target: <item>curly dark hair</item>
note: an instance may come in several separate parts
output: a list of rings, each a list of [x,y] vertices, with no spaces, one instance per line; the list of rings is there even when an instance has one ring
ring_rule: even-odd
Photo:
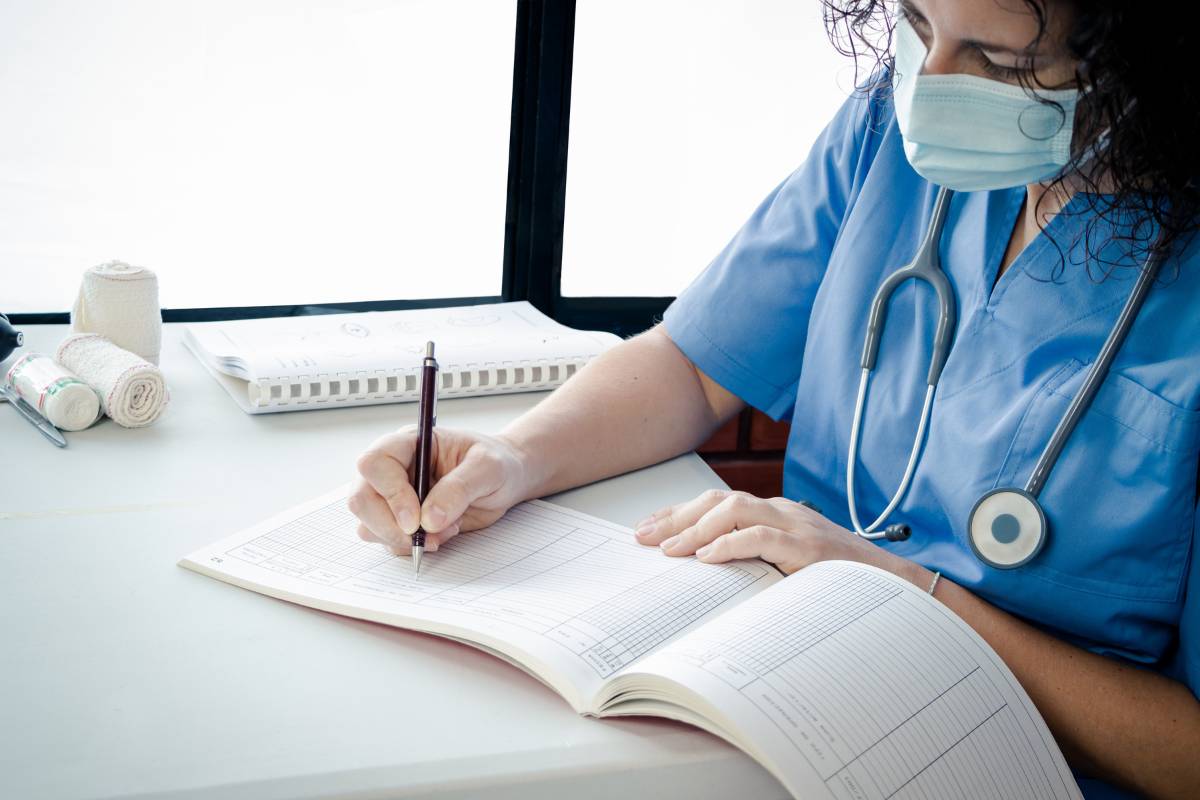
[[[1088,201],[1082,213],[1091,214],[1084,235],[1088,271],[1098,266],[1106,278],[1116,264],[1103,258],[1098,221],[1121,221],[1123,254],[1141,261],[1152,249],[1163,253],[1186,248],[1197,231],[1200,203],[1200,85],[1192,75],[1191,27],[1122,0],[1024,0],[1038,23],[1037,43],[1047,34],[1046,2],[1063,2],[1071,17],[1064,43],[1077,65],[1074,83],[1081,92],[1080,111],[1069,164],[1041,198],[1065,190],[1066,173],[1075,172]],[[893,65],[890,53],[894,19],[887,0],[822,0],[826,32],[839,52],[855,60],[856,83],[865,93],[884,88]],[[859,81],[863,55],[870,59],[867,80]],[[1107,146],[1092,148],[1101,133],[1107,131]],[[1022,81],[1033,94],[1050,87],[1031,86]]]

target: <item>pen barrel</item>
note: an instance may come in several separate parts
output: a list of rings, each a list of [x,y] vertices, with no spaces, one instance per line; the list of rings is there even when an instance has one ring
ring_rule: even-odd
[[[414,482],[419,501],[423,503],[427,496],[432,483],[433,463],[434,429],[436,421],[436,408],[438,365],[434,358],[428,357],[423,360],[418,413],[418,432]],[[413,537],[413,545],[424,546],[425,532],[420,527]]]

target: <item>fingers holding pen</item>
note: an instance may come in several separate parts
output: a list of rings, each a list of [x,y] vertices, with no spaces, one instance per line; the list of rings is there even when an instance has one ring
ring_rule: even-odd
[[[434,430],[431,477],[435,477],[423,504],[419,502],[412,475],[417,435],[415,426],[410,426],[378,439],[356,461],[360,479],[347,503],[360,522],[359,534],[367,541],[375,541],[400,550],[411,547],[411,536],[420,525],[426,532],[426,550],[435,550],[460,532],[486,528],[525,496],[527,484],[522,452],[503,438],[447,429]]]
[[[359,524],[357,531],[358,536],[365,541],[385,545],[394,555],[409,557],[412,551],[411,537],[405,536],[402,543],[397,545],[379,538],[365,525]],[[436,552],[446,540],[458,534],[461,530],[460,523],[455,522],[437,534],[426,534],[425,545],[426,552]]]
[[[360,520],[359,531],[360,538],[376,541],[389,545],[397,545],[409,542],[409,533],[401,528],[391,507],[377,491],[367,482],[361,480],[356,488],[347,499],[347,508]]]
[[[348,508],[360,520],[357,530],[358,537],[365,541],[382,543],[398,555],[410,555],[412,543],[411,535],[398,526],[390,506],[366,483],[350,495],[347,501]],[[434,533],[426,532],[425,545],[426,551],[434,552],[450,538],[457,534],[461,527],[461,520],[456,520]]]
[[[382,501],[390,512],[398,528],[406,535],[410,535],[416,531],[420,516],[420,504],[415,490],[410,482],[404,452],[399,452],[407,449],[407,457],[411,461],[411,449],[404,446],[403,439],[415,438],[409,431],[400,441],[387,441],[401,435],[385,436],[358,458],[357,467],[362,479],[355,495],[359,497],[361,506],[365,509],[377,508],[378,504],[373,502],[372,494]],[[375,529],[368,520],[364,520],[370,528]]]
[[[480,449],[469,449],[458,463],[434,483],[422,507],[421,523],[427,531],[441,533],[454,521],[461,523],[464,516],[469,514],[476,503],[497,491],[506,479],[505,467],[501,461]],[[450,537],[442,536],[442,542]]]

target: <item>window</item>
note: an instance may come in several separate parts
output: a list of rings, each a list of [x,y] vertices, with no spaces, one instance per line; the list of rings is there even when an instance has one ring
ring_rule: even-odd
[[[792,0],[654,0],[579,0],[576,12],[561,286],[563,296],[674,296],[722,249],[761,200],[803,161],[813,141],[853,88],[854,64],[836,52],[825,36],[819,4]]]
[[[200,3],[147,0],[41,0],[0,6],[0,225],[0,308],[7,312],[55,312],[68,310],[84,268],[115,258],[158,271],[162,306],[169,308],[327,303],[389,299],[499,295],[501,290],[517,0],[347,0],[206,0]]]

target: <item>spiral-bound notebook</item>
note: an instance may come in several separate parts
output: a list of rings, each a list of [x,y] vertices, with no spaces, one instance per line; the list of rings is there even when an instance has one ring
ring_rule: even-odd
[[[426,341],[436,342],[440,368],[439,398],[543,390],[560,385],[590,360],[621,340],[608,332],[580,331],[558,324],[524,301],[462,307],[244,320],[194,324],[185,328],[184,343],[248,414],[347,406],[416,401],[419,395],[419,371]]]

